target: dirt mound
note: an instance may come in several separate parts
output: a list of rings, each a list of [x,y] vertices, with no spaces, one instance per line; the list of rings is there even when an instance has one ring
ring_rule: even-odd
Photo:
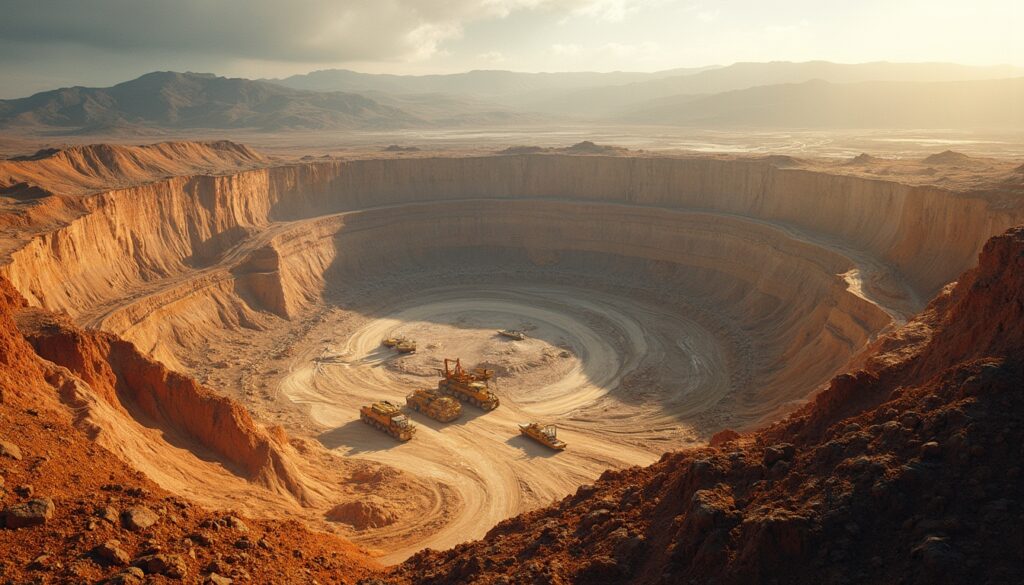
[[[419,152],[421,149],[415,146],[405,146],[393,144],[381,149],[385,152]]]
[[[550,149],[538,146],[512,146],[499,151],[499,154],[510,155],[535,154],[549,151]]]
[[[341,503],[332,508],[326,515],[327,519],[336,522],[347,524],[358,530],[363,530],[369,528],[381,528],[393,524],[399,516],[393,505],[379,496],[370,495],[358,500]]]
[[[598,145],[591,141],[582,141],[566,148],[558,149],[562,152],[572,154],[601,154],[605,155],[612,154],[618,154],[628,152],[628,149],[609,145]]]
[[[402,565],[393,577],[394,582],[437,583],[491,582],[604,583],[872,582],[943,583],[1012,581],[1024,572],[1021,544],[1024,533],[1019,517],[1024,500],[1020,474],[1024,371],[1024,228],[991,239],[981,255],[979,266],[937,297],[919,317],[879,340],[865,353],[864,369],[837,376],[814,401],[784,421],[748,435],[721,434],[717,446],[667,454],[654,466],[607,473],[558,504],[499,523],[484,539],[443,552],[423,551]]]
[[[515,146],[509,147],[499,152],[498,154],[511,155],[550,153],[604,155],[616,155],[630,152],[626,148],[608,145],[599,145],[591,141],[582,141],[571,146],[559,148],[551,147],[529,146]]]
[[[963,164],[971,161],[972,159],[968,155],[950,150],[947,150],[940,153],[931,155],[923,159],[922,162],[926,164],[951,165]]]
[[[798,158],[786,155],[769,155],[757,158],[757,160],[763,161],[776,168],[792,168],[802,166],[802,161]]]
[[[77,194],[144,183],[168,177],[203,173],[210,174],[263,166],[269,162],[262,155],[243,145],[224,140],[212,142],[168,142],[139,146],[102,144],[43,149],[33,155],[0,161],[0,185],[29,184],[52,192],[64,194]]]
[[[851,165],[859,165],[872,164],[882,160],[866,153],[862,153],[849,160],[846,164]]]

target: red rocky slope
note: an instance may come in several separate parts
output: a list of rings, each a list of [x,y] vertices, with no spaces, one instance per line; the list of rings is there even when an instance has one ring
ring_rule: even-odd
[[[505,521],[480,540],[444,552],[424,551],[397,568],[388,581],[412,583],[1018,583],[1024,581],[1024,482],[1020,476],[1024,453],[1024,228],[991,239],[980,256],[979,265],[938,296],[921,315],[899,330],[877,341],[861,359],[862,369],[836,377],[814,401],[784,421],[747,436],[721,432],[707,448],[667,454],[654,466],[607,472],[592,486],[585,486],[556,505]]]
[[[233,418],[228,436],[244,435],[248,415],[235,414],[234,405],[207,394],[186,379],[178,380],[156,370],[111,336],[81,332],[64,325],[53,325],[46,337],[35,338],[43,350],[65,342],[67,368],[39,357],[15,321],[15,314],[24,311],[24,299],[0,278],[0,583],[56,583],[231,582],[283,583],[294,582],[352,582],[369,573],[374,564],[350,544],[333,536],[309,532],[294,521],[240,520],[227,511],[213,512],[169,494],[90,439],[76,424],[65,393],[75,378],[72,370],[89,379],[108,400],[132,392],[141,405],[147,392],[157,392],[170,380],[165,390],[186,398],[191,409],[208,409],[221,418]],[[260,447],[263,436],[253,430],[246,440],[254,441],[252,453],[267,455],[272,449]],[[240,466],[259,472],[264,464],[254,456],[237,461]],[[181,432],[204,432],[181,424]],[[161,417],[175,418],[175,412],[161,412]],[[156,400],[152,407],[176,402]]]

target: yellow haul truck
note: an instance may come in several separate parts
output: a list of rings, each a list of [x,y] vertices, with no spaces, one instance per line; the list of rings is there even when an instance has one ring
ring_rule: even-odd
[[[362,421],[389,434],[402,441],[408,441],[414,436],[416,429],[406,415],[402,413],[398,405],[387,401],[380,401],[361,408],[360,417]]]
[[[458,418],[461,414],[462,408],[460,403],[456,399],[443,395],[438,389],[422,389],[415,391],[406,397],[407,406],[432,418],[441,422],[450,422]]]
[[[543,426],[536,422],[532,423],[519,423],[520,433],[552,449],[560,451],[566,449],[566,443],[557,438],[557,428],[553,425],[549,425]]]

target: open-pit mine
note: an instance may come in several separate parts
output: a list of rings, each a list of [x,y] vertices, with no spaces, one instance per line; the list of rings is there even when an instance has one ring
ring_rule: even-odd
[[[215,143],[145,147],[81,147],[5,165],[0,272],[28,302],[17,319],[38,355],[62,367],[60,399],[91,438],[173,494],[252,517],[288,517],[346,537],[391,565],[424,548],[443,549],[479,537],[503,519],[556,502],[609,470],[654,463],[667,451],[705,443],[724,428],[744,432],[782,418],[802,405],[881,334],[903,324],[973,263],[988,238],[1024,221],[1024,204],[992,197],[985,191],[874,175],[864,169],[788,158],[639,153],[573,154],[554,150],[530,154],[372,156],[314,161],[272,161],[238,144]],[[407,394],[436,386],[445,357],[495,372],[488,384],[501,403],[490,412],[463,402],[461,417],[447,424],[408,410],[416,435],[404,443],[360,421],[360,408],[382,399],[404,406]],[[556,424],[567,449],[556,452],[520,434],[518,423]],[[416,352],[400,353],[380,343],[393,336],[416,340]],[[523,331],[523,340],[498,334],[504,329]],[[121,180],[103,179],[113,167]]]

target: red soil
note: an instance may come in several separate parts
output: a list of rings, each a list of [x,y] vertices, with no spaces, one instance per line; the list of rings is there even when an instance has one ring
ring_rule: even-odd
[[[150,582],[164,582],[182,568],[184,582],[202,582],[210,572],[236,577],[236,581],[263,583],[310,582],[353,582],[377,567],[354,546],[337,537],[311,532],[293,521],[244,520],[243,525],[226,520],[232,513],[210,511],[169,494],[91,440],[73,424],[74,412],[61,402],[60,391],[71,372],[38,356],[14,319],[23,308],[23,298],[5,281],[0,279],[0,439],[20,450],[20,459],[0,454],[0,511],[35,498],[49,498],[54,503],[54,513],[42,526],[0,529],[0,583],[93,583],[127,570],[102,558],[96,547],[116,539],[129,562],[146,566],[147,571],[163,569],[166,574],[149,575]],[[125,343],[104,334],[80,332],[60,323],[36,341],[44,351],[61,345],[70,367],[88,377],[109,400],[114,392],[136,392],[135,399],[144,404],[145,392],[195,393],[186,403],[198,413],[246,420],[248,416],[232,403],[194,390],[194,382],[159,371],[133,351],[118,346]],[[119,515],[132,507],[146,507],[159,516],[153,527],[130,531]],[[262,463],[246,458],[238,463],[259,470]],[[169,421],[188,413],[161,412]],[[109,520],[102,519],[106,507],[114,508]],[[145,556],[157,553],[165,555],[156,561]],[[267,452],[256,444],[254,452]]]

